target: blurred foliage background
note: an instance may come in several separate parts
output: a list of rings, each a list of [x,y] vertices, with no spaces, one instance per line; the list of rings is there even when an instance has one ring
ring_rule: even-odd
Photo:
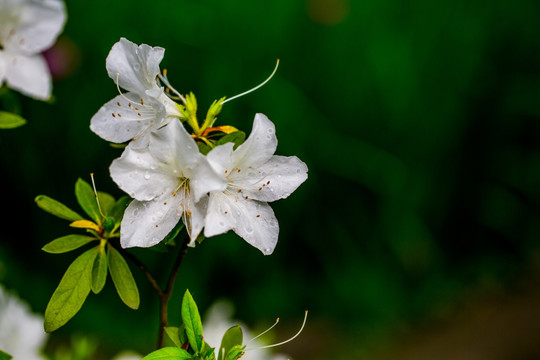
[[[171,323],[179,322],[180,295],[189,287],[203,313],[219,297],[233,300],[237,317],[256,329],[264,329],[278,316],[282,321],[273,333],[275,341],[290,337],[300,325],[304,309],[311,310],[306,329],[298,339],[280,349],[295,359],[540,359],[540,260],[540,56],[539,27],[540,3],[532,1],[415,1],[277,0],[271,2],[228,0],[67,1],[68,22],[54,50],[55,64],[65,71],[56,77],[53,103],[43,103],[19,96],[28,125],[0,133],[0,163],[3,212],[0,240],[0,281],[28,301],[34,311],[43,313],[50,297],[75,253],[52,255],[39,250],[48,241],[71,232],[67,223],[40,210],[32,199],[44,193],[79,211],[73,191],[78,176],[88,181],[93,171],[99,190],[122,196],[108,175],[108,164],[122,153],[88,130],[91,116],[118,92],[105,70],[105,59],[112,45],[122,37],[167,49],[161,67],[167,69],[172,85],[182,92],[194,91],[202,114],[215,98],[235,95],[258,84],[271,72],[278,57],[282,61],[276,76],[260,90],[226,104],[218,121],[250,132],[254,114],[262,112],[276,123],[280,155],[297,155],[309,165],[309,179],[289,198],[272,204],[281,225],[280,241],[273,256],[266,257],[232,233],[207,240],[187,253],[170,307]],[[110,278],[102,295],[90,295],[79,314],[49,338],[49,350],[68,342],[72,333],[99,339],[100,358],[106,359],[123,349],[149,353],[156,343],[158,301],[138,269],[132,266],[142,297],[140,311],[129,310],[116,296]],[[133,250],[163,282],[173,259],[171,255]]]

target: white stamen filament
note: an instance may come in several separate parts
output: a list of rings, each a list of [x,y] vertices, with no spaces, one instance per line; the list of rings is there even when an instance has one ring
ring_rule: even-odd
[[[95,184],[93,173],[90,173],[92,184],[94,192],[94,193],[100,213],[104,218],[105,216],[103,213],[101,208],[99,199]]]
[[[297,333],[295,335],[288,339],[279,343],[275,344],[268,345],[261,347],[257,348],[247,349],[245,351],[255,350],[259,350],[268,348],[275,347],[285,344],[293,340],[302,332],[307,320],[308,310],[306,310],[305,313],[304,319],[301,327]]]
[[[223,101],[222,104],[224,104],[227,102],[245,95],[256,90],[264,85],[273,77],[277,70],[279,63],[280,60],[278,58],[275,67],[273,71],[267,79],[260,84],[253,88],[247,91],[240,94],[234,96]]]
[[[134,101],[127,98],[122,92],[119,86],[119,75],[120,75],[117,71],[116,78],[116,83],[117,89],[120,95],[127,101],[139,105],[137,106],[141,106],[145,107],[145,105],[140,103],[138,103]]]
[[[280,319],[278,318],[277,318],[274,324],[266,330],[260,334],[256,336],[250,340],[249,339],[248,343],[260,337],[268,332],[278,324]]]
[[[186,100],[185,99],[176,89],[171,86],[166,75],[166,70],[164,70],[164,74],[163,75],[160,73],[159,72],[158,77],[166,86],[168,88],[184,103],[184,106],[186,104]]]

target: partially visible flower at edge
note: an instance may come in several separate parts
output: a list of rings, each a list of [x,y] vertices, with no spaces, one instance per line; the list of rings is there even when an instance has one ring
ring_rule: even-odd
[[[114,44],[106,60],[106,66],[108,74],[118,87],[120,94],[101,107],[91,120],[90,129],[103,139],[116,143],[121,143],[132,140],[131,147],[143,148],[147,146],[150,133],[167,124],[173,119],[182,117],[175,102],[168,98],[162,87],[158,85],[156,78],[160,72],[159,64],[163,58],[165,49],[144,44],[138,45],[122,37],[118,42]],[[125,94],[121,92],[120,88],[127,90]]]
[[[204,338],[206,342],[215,348],[217,352],[221,345],[221,341],[224,334],[230,327],[240,323],[233,319],[234,306],[229,302],[225,300],[218,300],[208,310],[204,317],[203,327],[204,331]],[[267,349],[256,349],[265,345],[260,339],[254,339],[249,345],[255,349],[245,352],[241,359],[244,360],[288,360],[287,356],[283,354],[275,354]],[[240,324],[242,330],[245,343],[254,337],[248,327],[244,324]],[[216,359],[218,354],[216,352]]]
[[[277,243],[279,231],[279,226],[273,211],[268,202],[286,198],[302,184],[307,178],[308,166],[295,156],[290,157],[274,155],[277,145],[277,139],[274,125],[264,114],[256,114],[252,131],[247,140],[234,151],[232,143],[221,145],[213,149],[207,156],[210,163],[216,171],[226,178],[228,185],[224,191],[216,190],[210,192],[208,212],[206,217],[204,235],[209,237],[224,233],[231,229],[250,244],[268,255],[272,253]]]
[[[126,350],[119,353],[112,359],[110,360],[140,360],[144,357],[143,356],[135,352]]]
[[[125,210],[121,226],[121,247],[149,247],[161,242],[182,218],[191,240],[190,245],[194,247],[194,242],[204,226],[208,192],[225,188],[226,182],[210,165],[206,157],[200,153],[196,144],[179,121],[175,120],[168,125],[150,134],[148,149],[136,149],[128,146],[120,158],[114,160],[110,167],[111,177],[119,187],[135,199]]]
[[[13,356],[13,360],[42,360],[46,358],[41,354],[47,339],[47,335],[43,329],[43,317],[37,314],[33,314],[27,304],[14,295],[10,293],[0,284],[0,350],[1,350]]]
[[[0,85],[5,81],[9,87],[31,97],[42,100],[50,99],[52,88],[52,83],[50,71],[44,58],[40,53],[52,46],[57,37],[63,28],[66,20],[66,13],[64,3],[59,0],[44,0],[40,1],[20,0],[1,0],[0,5]]]

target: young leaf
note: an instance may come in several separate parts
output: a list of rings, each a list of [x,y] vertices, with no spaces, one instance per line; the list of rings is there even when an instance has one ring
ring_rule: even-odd
[[[79,311],[90,291],[91,287],[91,279],[94,260],[97,254],[97,248],[92,248],[81,255],[69,266],[52,296],[45,311],[44,318],[44,327],[46,332],[51,332],[61,327],[75,315]]]
[[[16,114],[3,111],[0,111],[0,129],[11,129],[19,127],[25,124],[26,124],[26,120],[20,116]]]
[[[236,360],[240,358],[244,353],[245,345],[244,347],[237,345],[236,345],[228,352],[225,359],[223,360]]]
[[[188,290],[186,290],[183,299],[181,311],[181,316],[184,324],[187,337],[191,346],[197,353],[202,350],[203,346],[203,329],[201,320],[199,312],[196,304],[192,296]]]
[[[181,230],[182,230],[184,226],[183,222],[181,222],[179,221],[175,226],[167,235],[161,243],[166,244],[171,244],[171,242],[173,242],[178,235]]]
[[[95,195],[93,189],[90,184],[80,178],[79,178],[75,185],[75,194],[78,202],[81,207],[96,223],[100,224],[102,216],[101,216]]]
[[[159,349],[144,357],[142,360],[177,360],[192,359],[193,355],[189,354],[188,352],[182,349],[173,347],[164,347],[166,348]]]
[[[164,327],[165,331],[168,336],[174,344],[175,345],[179,348],[181,348],[183,344],[184,343],[180,340],[179,329],[178,327]]]
[[[123,302],[129,307],[136,310],[139,306],[140,302],[138,289],[127,263],[120,253],[114,247],[109,244],[108,249],[108,266],[111,277],[119,295]]]
[[[0,360],[8,360],[12,359],[12,356],[0,350]]]
[[[68,252],[76,249],[92,241],[97,240],[95,237],[91,237],[83,235],[68,235],[56,239],[50,242],[41,249],[46,252],[55,254]]]
[[[205,342],[205,351],[203,351],[203,359],[206,360],[215,360],[215,349],[211,347],[207,344]]]
[[[236,131],[231,133],[230,133],[222,137],[217,141],[216,145],[221,145],[230,142],[234,143],[233,149],[235,149],[244,142],[246,135],[243,131]]]
[[[218,351],[218,360],[223,360],[223,354],[227,355],[234,346],[241,346],[243,341],[243,335],[241,327],[238,325],[230,327],[223,336],[222,340],[221,345]]]
[[[84,219],[83,217],[63,204],[47,196],[43,195],[40,195],[35,198],[35,201],[40,208],[49,213],[58,217],[62,218],[66,220],[73,221]]]
[[[102,290],[106,282],[107,274],[107,267],[108,261],[106,252],[105,247],[100,247],[99,251],[93,265],[92,274],[92,290],[96,295]]]

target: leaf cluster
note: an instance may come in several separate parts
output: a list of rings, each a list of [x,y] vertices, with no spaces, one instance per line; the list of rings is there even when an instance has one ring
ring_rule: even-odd
[[[155,351],[143,358],[143,360],[216,360],[215,351],[204,339],[203,332],[203,328],[198,308],[189,290],[186,290],[183,299],[181,309],[181,316],[183,323],[178,327],[166,327],[165,331],[175,346],[176,347],[165,347]],[[224,335],[221,344],[219,348],[217,360],[237,360],[244,354],[245,346],[242,346],[243,336],[241,328],[237,325],[228,329]]]
[[[96,294],[100,293],[105,285],[109,273],[120,298],[129,308],[138,309],[140,301],[138,289],[130,269],[125,259],[110,240],[119,237],[119,229],[124,211],[130,201],[129,197],[125,196],[117,200],[109,194],[102,192],[94,192],[91,186],[82,179],[78,179],[75,186],[75,195],[79,204],[90,220],[86,219],[60,202],[44,195],[37,196],[35,200],[40,208],[60,218],[71,221],[70,226],[86,230],[86,234],[72,234],[60,237],[47,244],[41,249],[49,253],[57,254],[72,251],[92,242],[93,246],[77,257],[71,264],[66,271],[48,303],[44,316],[44,327],[46,332],[52,332],[67,323],[80,309],[91,291]]]

